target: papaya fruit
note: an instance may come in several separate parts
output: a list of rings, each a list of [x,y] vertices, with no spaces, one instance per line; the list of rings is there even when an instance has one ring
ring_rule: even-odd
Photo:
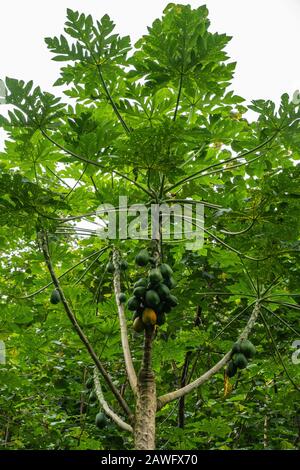
[[[236,364],[232,361],[229,361],[226,368],[226,374],[229,378],[233,377],[236,373],[237,372],[237,368]]]
[[[233,344],[232,349],[232,354],[236,354],[241,352],[240,342],[237,342]]]
[[[139,306],[139,301],[136,297],[132,297],[128,300],[127,304],[127,308],[131,311],[137,310]]]
[[[142,317],[142,322],[146,325],[155,325],[157,320],[157,316],[155,311],[154,310],[150,308],[146,308],[143,312]]]
[[[167,299],[170,295],[170,291],[166,284],[162,283],[161,283],[157,286],[156,291],[159,296],[161,300],[163,300]]]
[[[99,412],[96,416],[95,421],[95,425],[100,429],[104,428],[106,426],[107,422],[107,420],[105,414],[103,412]]]
[[[114,272],[114,266],[112,262],[110,261],[109,261],[106,266],[106,268],[107,272],[112,273]]]
[[[234,356],[233,361],[237,368],[242,369],[246,368],[248,364],[248,362],[245,356],[241,353],[238,353]]]
[[[172,277],[173,273],[172,269],[168,264],[164,263],[159,266],[159,268],[161,273],[163,277],[167,279],[171,277]]]
[[[120,264],[120,268],[123,272],[124,271],[128,269],[128,264],[126,260],[121,260]]]
[[[137,316],[134,320],[133,325],[133,330],[134,328],[135,332],[140,333],[144,330],[145,326],[145,325],[142,320],[140,316]]]
[[[59,292],[57,289],[54,289],[51,294],[50,299],[50,303],[53,304],[58,304],[60,301],[61,300]]]
[[[155,309],[160,303],[160,299],[159,296],[156,291],[155,291],[151,289],[147,291],[145,295],[145,303],[147,307]]]
[[[138,298],[140,298],[138,299],[144,298],[146,291],[146,287],[142,286],[140,286],[136,287],[133,291],[133,295]]]
[[[166,279],[165,280],[165,284],[170,288],[168,289],[173,289],[176,285],[176,283],[173,277],[171,277]]]
[[[246,358],[250,358],[254,356],[256,352],[256,349],[254,345],[247,339],[242,339],[240,342],[240,351]]]
[[[134,284],[134,288],[142,286],[145,287],[147,287],[148,283],[148,280],[145,278],[141,278]]]
[[[126,301],[126,294],[124,293],[120,293],[119,296],[119,302],[121,303],[125,303]]]
[[[177,297],[173,296],[175,295],[170,294],[167,300],[167,303],[172,307],[174,307],[178,305],[178,301]]]
[[[135,261],[137,265],[142,267],[147,265],[149,262],[149,254],[147,250],[145,249],[139,252],[135,258]]]
[[[149,273],[149,279],[151,284],[157,284],[163,281],[163,278],[161,273],[159,269],[155,268],[153,269],[151,269]]]

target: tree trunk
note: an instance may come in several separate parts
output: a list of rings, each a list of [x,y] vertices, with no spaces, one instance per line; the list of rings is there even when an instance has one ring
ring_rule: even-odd
[[[134,433],[135,447],[136,450],[155,450],[155,419],[157,406],[156,399],[156,389],[155,376],[151,366],[152,349],[152,345],[155,332],[155,328],[151,326],[145,329],[144,351],[142,365],[141,369],[138,375],[137,396],[136,404],[135,423]]]

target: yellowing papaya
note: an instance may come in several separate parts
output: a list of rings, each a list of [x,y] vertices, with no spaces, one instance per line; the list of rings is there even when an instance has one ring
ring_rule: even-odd
[[[135,318],[133,324],[133,329],[138,333],[140,333],[144,330],[145,326],[145,325],[140,317],[139,316]]]
[[[145,325],[155,325],[157,320],[157,316],[155,311],[150,308],[146,308],[143,312],[142,316],[142,320]]]

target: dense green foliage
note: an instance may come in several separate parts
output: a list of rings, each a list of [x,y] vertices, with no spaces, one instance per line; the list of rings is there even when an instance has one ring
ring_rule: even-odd
[[[157,331],[153,358],[159,394],[164,394],[201,375],[231,348],[246,323],[256,299],[264,306],[250,337],[257,351],[242,371],[244,353],[237,351],[238,363],[233,362],[224,394],[224,368],[185,399],[184,418],[178,419],[178,401],[171,402],[157,414],[157,449],[296,449],[300,441],[300,412],[299,405],[300,365],[292,363],[293,341],[299,339],[300,283],[299,233],[300,169],[299,161],[300,109],[284,93],[278,110],[271,101],[255,100],[249,106],[229,89],[235,67],[224,52],[230,37],[209,31],[208,11],[204,5],[193,11],[189,6],[169,4],[164,14],[132,48],[128,37],[121,37],[114,32],[114,24],[107,15],[94,23],[91,17],[68,10],[64,36],[45,39],[48,48],[63,65],[56,85],[63,88],[68,104],[28,82],[6,78],[7,103],[11,105],[8,117],[0,116],[0,124],[9,134],[5,149],[0,155],[0,338],[6,344],[7,362],[0,365],[0,447],[7,449],[116,449],[132,447],[132,438],[109,420],[94,425],[100,406],[93,398],[92,361],[71,325],[61,302],[51,301],[53,288],[37,239],[37,231],[48,230],[50,252],[55,270],[81,327],[130,405],[134,403],[126,378],[115,299],[112,286],[111,243],[117,244],[124,261],[121,275],[122,291],[129,298],[126,311],[128,325],[132,325],[132,314],[129,310],[133,288],[143,288],[147,261],[139,251],[149,249],[149,242],[134,239],[107,241],[95,236],[95,212],[101,203],[119,204],[119,196],[128,196],[129,204],[142,203],[148,205],[157,197],[160,202],[192,200],[205,202],[205,246],[197,251],[187,251],[184,240],[165,241],[163,245],[164,262],[172,266],[174,279],[167,280],[178,303]],[[129,332],[134,362],[139,367],[143,338],[130,327]],[[112,394],[103,383],[103,391],[108,402],[122,415]],[[245,114],[249,108],[257,114],[252,121]],[[153,294],[148,306],[157,306]]]

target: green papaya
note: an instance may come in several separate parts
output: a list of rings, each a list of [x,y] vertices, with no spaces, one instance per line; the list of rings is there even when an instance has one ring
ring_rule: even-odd
[[[145,278],[141,278],[134,284],[134,288],[142,286],[147,287],[148,283],[148,280]]]
[[[140,286],[136,287],[133,291],[133,295],[138,298],[140,298],[138,299],[144,298],[146,291],[146,287],[142,286]]]
[[[100,429],[104,428],[106,425],[107,424],[107,420],[105,414],[103,412],[99,412],[96,416],[95,421],[96,426]]]
[[[124,271],[128,269],[128,262],[125,260],[121,260],[120,264],[120,268],[123,272]]]
[[[234,356],[233,361],[237,368],[242,369],[246,368],[248,364],[248,362],[245,356],[241,353],[238,353]]]
[[[59,291],[56,289],[54,289],[51,294],[50,300],[51,304],[58,304],[60,301],[61,300]]]
[[[256,353],[256,349],[254,345],[247,339],[242,339],[240,342],[240,352],[243,353],[246,358],[250,358],[254,356]]]
[[[155,310],[155,309],[160,303],[160,299],[158,294],[153,290],[148,290],[146,293],[145,298],[145,302],[146,306]]]
[[[168,279],[168,278],[172,277],[173,273],[173,271],[171,267],[168,264],[164,263],[159,266],[159,268],[161,273],[163,277]]]
[[[133,328],[135,332],[140,333],[145,329],[145,325],[142,320],[140,316],[139,316],[135,318],[133,324]]]
[[[163,300],[167,299],[170,295],[170,291],[168,287],[164,283],[160,283],[157,287],[156,290],[161,300]]]
[[[137,265],[142,267],[147,265],[149,261],[149,254],[147,250],[145,249],[139,252],[135,258],[135,261]]]
[[[155,269],[151,269],[149,273],[149,279],[151,284],[157,284],[163,281],[163,278],[161,273],[159,269],[153,268]]]
[[[227,365],[226,370],[226,374],[229,378],[233,377],[236,373],[237,372],[237,368],[236,364],[232,361],[230,361]]]
[[[233,344],[232,349],[232,354],[236,354],[241,352],[240,342],[237,342]]]
[[[140,304],[139,300],[135,297],[131,297],[128,301],[127,303],[127,307],[130,311],[134,311],[137,310]]]
[[[126,294],[124,293],[120,293],[119,296],[119,302],[121,303],[125,303],[126,301]]]
[[[113,261],[109,261],[106,266],[106,268],[107,272],[112,273],[114,272],[114,266],[112,262]]]
[[[169,298],[167,299],[167,303],[172,307],[174,307],[178,305],[178,301],[177,297],[173,296],[175,295],[170,294]]]
[[[173,289],[176,285],[176,283],[173,277],[169,277],[171,278],[165,279],[165,284],[170,288],[168,289]]]

